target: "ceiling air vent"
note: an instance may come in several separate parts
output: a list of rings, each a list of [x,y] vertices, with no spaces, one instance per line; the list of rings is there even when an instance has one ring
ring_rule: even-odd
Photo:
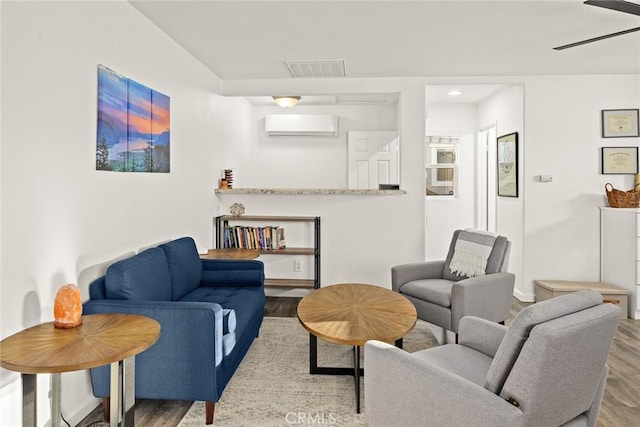
[[[345,60],[288,60],[284,62],[291,74],[295,78],[302,78],[309,77],[313,78],[332,77],[346,77]]]

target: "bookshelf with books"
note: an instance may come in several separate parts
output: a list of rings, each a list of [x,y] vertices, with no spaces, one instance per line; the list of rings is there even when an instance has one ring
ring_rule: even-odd
[[[290,278],[265,278],[265,286],[300,288],[311,288],[318,289],[320,285],[320,217],[306,216],[267,216],[245,215],[237,216],[224,215],[215,217],[215,240],[216,248],[232,248],[259,249],[262,255],[295,255],[312,257],[313,279]],[[286,238],[287,234],[287,223],[307,223],[312,225],[312,235],[308,246],[291,246]]]

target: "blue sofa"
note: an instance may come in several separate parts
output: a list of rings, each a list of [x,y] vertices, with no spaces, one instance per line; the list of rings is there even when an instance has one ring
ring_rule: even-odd
[[[92,282],[89,289],[90,299],[83,306],[83,314],[110,313],[127,313],[148,316],[161,324],[160,336],[156,344],[136,357],[135,370],[136,398],[167,400],[206,401],[206,424],[212,424],[215,405],[258,333],[263,320],[265,300],[264,283],[264,268],[262,262],[254,260],[204,260],[199,257],[195,243],[190,237],[184,237],[141,252],[134,256],[114,263],[107,270],[105,275]],[[90,371],[94,396],[104,398],[105,408],[108,408],[109,385],[109,366],[104,366]]]

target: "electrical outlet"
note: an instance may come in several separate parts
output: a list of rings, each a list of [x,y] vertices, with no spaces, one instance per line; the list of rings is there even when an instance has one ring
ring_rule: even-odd
[[[295,260],[294,258],[294,272],[302,272],[302,262],[300,259],[296,258]]]

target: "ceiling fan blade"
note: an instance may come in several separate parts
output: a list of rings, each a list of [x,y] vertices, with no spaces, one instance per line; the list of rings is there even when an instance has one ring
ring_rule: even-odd
[[[630,29],[597,37],[588,39],[581,41],[568,44],[552,48],[555,50],[562,50],[594,42],[626,34],[640,31],[640,27],[636,27]]]
[[[621,0],[588,0],[583,3],[585,4],[595,6],[618,11],[636,15],[640,16],[640,4],[632,3],[627,1]]]

